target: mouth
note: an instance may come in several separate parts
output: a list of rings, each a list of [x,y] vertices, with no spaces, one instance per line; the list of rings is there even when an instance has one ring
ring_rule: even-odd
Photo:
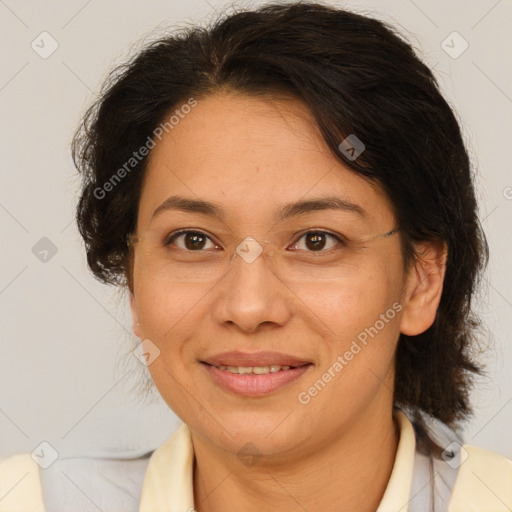
[[[214,383],[225,391],[248,397],[259,397],[268,395],[278,391],[294,382],[307,372],[313,363],[300,358],[281,353],[267,352],[254,353],[228,352],[200,361]]]
[[[252,367],[248,366],[242,366],[212,365],[216,368],[237,374],[246,375],[252,374],[255,375],[262,375],[270,373],[274,373],[282,371],[285,371],[296,368],[296,367],[285,365],[272,364],[267,366],[256,366]]]

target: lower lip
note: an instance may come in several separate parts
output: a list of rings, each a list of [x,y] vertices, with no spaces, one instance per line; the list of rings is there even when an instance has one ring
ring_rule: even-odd
[[[218,384],[223,388],[236,394],[248,397],[253,397],[264,396],[274,392],[299,379],[309,368],[312,364],[308,364],[303,366],[266,374],[238,374],[223,370],[205,363],[202,363],[213,379]]]

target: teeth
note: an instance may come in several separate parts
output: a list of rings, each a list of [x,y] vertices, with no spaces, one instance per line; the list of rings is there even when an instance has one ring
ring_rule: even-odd
[[[269,367],[267,366],[263,367],[252,367],[252,373],[257,374],[265,374],[269,373]]]
[[[258,375],[278,372],[288,370],[292,367],[288,366],[274,365],[267,366],[249,367],[228,366],[224,365],[220,365],[216,367],[222,370],[226,370],[232,373],[241,374],[254,374]]]

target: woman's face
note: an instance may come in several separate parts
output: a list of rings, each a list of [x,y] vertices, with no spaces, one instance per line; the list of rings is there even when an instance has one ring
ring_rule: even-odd
[[[394,354],[404,314],[402,306],[407,282],[398,235],[380,236],[396,228],[391,204],[378,187],[364,180],[339,162],[324,143],[309,111],[298,100],[260,98],[221,93],[202,98],[153,148],[141,196],[134,252],[132,309],[136,336],[150,340],[161,351],[148,368],[161,395],[196,435],[231,453],[303,455],[367,420],[391,413],[393,398]],[[211,202],[217,209],[201,207],[191,201]],[[165,201],[173,195],[190,201]],[[176,234],[186,228],[193,234]],[[330,198],[328,206],[319,202]]]

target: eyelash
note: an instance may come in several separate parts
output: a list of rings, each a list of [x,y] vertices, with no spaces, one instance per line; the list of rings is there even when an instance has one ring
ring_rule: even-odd
[[[301,234],[297,240],[290,245],[297,245],[300,240],[304,237],[309,234],[317,234],[326,235],[335,239],[338,244],[342,246],[346,245],[346,241],[340,236],[324,230],[311,229]],[[198,230],[182,230],[175,233],[170,234],[164,241],[164,246],[168,246],[172,244],[176,239],[183,235],[190,234],[198,234],[203,236],[209,239],[213,243],[218,246],[208,235]],[[333,247],[329,249],[324,249],[317,251],[308,251],[306,252],[319,253],[327,253],[331,251],[336,249],[336,247]],[[189,252],[203,252],[206,250],[200,250],[194,251],[186,249],[178,248],[181,250]]]

